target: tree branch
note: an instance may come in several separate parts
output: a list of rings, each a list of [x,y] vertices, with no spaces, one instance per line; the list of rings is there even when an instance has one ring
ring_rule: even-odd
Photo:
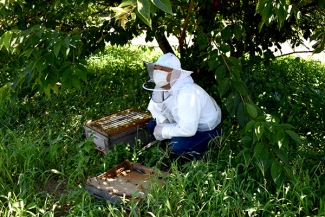
[[[276,57],[276,58],[281,57],[287,56],[292,54],[305,53],[311,53],[314,51],[295,51],[293,52],[284,54],[277,56]]]
[[[194,1],[191,0],[189,6],[188,10],[187,13],[188,11],[184,24],[183,29],[181,35],[179,39],[179,49],[180,53],[182,53],[184,42],[186,35],[186,31],[190,17],[190,13],[192,10],[194,5]]]
[[[159,32],[156,32],[155,37],[156,40],[160,48],[163,52],[164,53],[166,53],[171,52],[169,53],[174,53],[174,52],[168,41],[166,37],[163,33]]]

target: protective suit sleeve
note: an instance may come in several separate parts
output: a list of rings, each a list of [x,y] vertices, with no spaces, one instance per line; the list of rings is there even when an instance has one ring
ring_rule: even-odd
[[[193,136],[197,132],[199,121],[201,116],[202,108],[202,103],[204,103],[201,98],[199,94],[191,91],[185,94],[179,94],[177,101],[177,113],[178,119],[176,125],[172,125],[166,126],[162,129],[162,137],[165,139],[170,139],[174,137],[188,137]]]
[[[158,104],[152,101],[154,100],[151,99],[148,106],[148,110],[149,110],[153,118],[157,120],[156,121],[158,124],[163,123],[166,119],[167,118],[162,115],[162,110]]]

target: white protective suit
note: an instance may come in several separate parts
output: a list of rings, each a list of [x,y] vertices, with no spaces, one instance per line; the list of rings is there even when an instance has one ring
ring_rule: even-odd
[[[213,130],[221,121],[221,110],[215,101],[208,93],[195,83],[190,75],[192,72],[180,69],[171,71],[171,73],[177,74],[171,82],[171,89],[165,90],[156,86],[153,92],[152,97],[149,103],[148,108],[152,115],[152,117],[156,119],[157,124],[162,126],[161,138],[155,138],[161,140],[166,139],[170,139],[174,137],[191,137],[198,131],[206,131]],[[166,119],[168,120],[167,124],[163,123]]]

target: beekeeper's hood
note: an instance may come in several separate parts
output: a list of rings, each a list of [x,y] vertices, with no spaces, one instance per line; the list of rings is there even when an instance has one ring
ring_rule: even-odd
[[[143,88],[147,90],[154,91],[165,91],[167,90],[160,87],[170,84],[172,91],[178,90],[185,87],[188,84],[192,84],[193,80],[190,75],[193,71],[182,70],[180,61],[173,53],[166,53],[158,58],[157,62],[144,62],[144,64],[150,77],[148,81],[143,84]],[[155,70],[154,68],[156,65],[172,69],[172,72],[166,72],[162,70]],[[168,83],[167,79],[168,74],[170,74],[170,79]],[[154,83],[155,86],[151,85]]]

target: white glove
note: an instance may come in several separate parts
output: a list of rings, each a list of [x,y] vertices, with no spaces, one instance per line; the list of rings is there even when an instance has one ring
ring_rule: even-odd
[[[163,125],[159,124],[157,125],[156,126],[154,130],[153,134],[156,139],[157,140],[161,141],[163,140],[162,135],[162,133]]]

